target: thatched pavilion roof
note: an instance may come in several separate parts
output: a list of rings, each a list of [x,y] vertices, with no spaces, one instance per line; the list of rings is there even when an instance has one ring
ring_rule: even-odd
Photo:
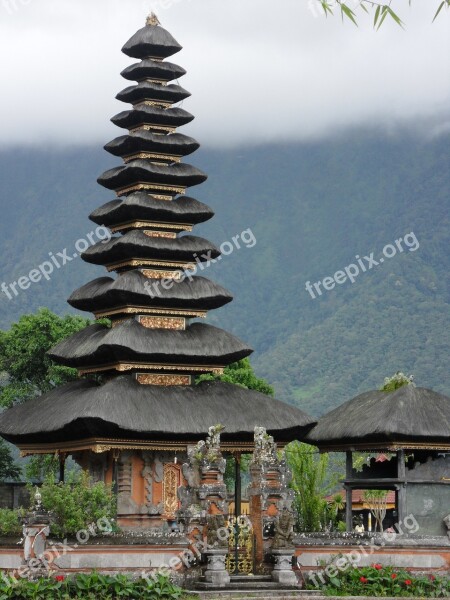
[[[405,385],[394,391],[388,392],[377,390],[363,393],[345,403],[323,416],[308,435],[306,441],[316,445],[321,449],[337,450],[364,449],[427,448],[450,448],[450,398],[429,389]]]
[[[252,445],[255,425],[264,426],[281,443],[303,438],[315,421],[300,410],[261,393],[228,383],[207,381],[191,386],[162,386],[140,385],[132,375],[122,375],[101,385],[92,380],[84,379],[69,383],[42,396],[12,408],[0,415],[0,434],[10,441],[21,447],[33,444],[78,441],[85,439],[109,438],[152,442],[163,441],[176,443],[197,441],[204,437],[211,425],[221,423],[226,427],[222,439],[225,445],[240,442]]]

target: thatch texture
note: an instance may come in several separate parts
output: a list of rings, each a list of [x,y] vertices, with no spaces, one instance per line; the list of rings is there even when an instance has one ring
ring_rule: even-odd
[[[164,59],[180,51],[182,47],[167,30],[159,26],[155,26],[147,25],[135,33],[126,43],[122,48],[122,52],[128,56],[139,59],[143,59],[148,57]]]
[[[123,166],[116,167],[105,172],[98,178],[98,183],[109,189],[113,189],[122,188],[140,182],[173,186],[183,186],[187,187],[197,185],[205,181],[207,177],[203,172],[196,168],[185,163],[179,163],[171,165],[157,164],[141,159],[131,161]]]
[[[138,130],[126,135],[117,137],[103,147],[110,153],[121,157],[134,154],[138,152],[155,152],[163,154],[171,154],[177,156],[186,156],[196,151],[200,146],[196,140],[190,137],[177,133],[173,133],[169,135],[159,135],[147,130]]]
[[[70,305],[77,309],[91,312],[109,310],[125,306],[158,307],[199,310],[209,310],[221,307],[232,300],[231,294],[221,286],[204,277],[193,277],[191,281],[187,278],[181,281],[175,281],[171,289],[163,289],[160,280],[147,278],[138,270],[132,270],[124,273],[115,279],[108,277],[102,277],[90,282],[72,293],[68,301]]]
[[[309,434],[307,440],[321,448],[334,447],[345,449],[353,445],[359,446],[378,444],[380,449],[392,443],[428,444],[450,443],[450,398],[428,389],[406,385],[392,392],[372,391],[361,394],[328,413],[320,419],[317,425]]]
[[[214,212],[206,205],[190,197],[184,196],[176,198],[169,202],[163,202],[144,192],[136,192],[127,196],[115,199],[105,204],[92,212],[89,218],[96,223],[100,225],[112,226],[133,221],[146,221],[164,223],[176,223],[192,225],[207,221],[214,216]]]
[[[116,95],[116,99],[123,102],[135,104],[142,101],[147,100],[162,101],[172,103],[177,103],[191,96],[191,94],[181,86],[175,84],[163,85],[149,81],[143,81],[135,85],[129,86]]]
[[[132,230],[119,237],[113,237],[106,243],[100,242],[92,246],[82,254],[83,260],[92,264],[105,265],[131,258],[187,262],[194,263],[197,256],[201,262],[219,256],[221,252],[207,240],[197,236],[185,235],[175,238],[151,237],[139,230]],[[201,256],[206,255],[206,259]]]
[[[145,124],[162,126],[177,127],[187,124],[193,120],[194,116],[188,112],[180,108],[170,108],[164,109],[159,107],[144,105],[139,108],[124,111],[112,117],[111,121],[116,125],[123,128],[128,129],[140,126]]]
[[[148,329],[134,320],[127,320],[111,329],[99,324],[92,325],[76,333],[58,344],[49,352],[49,356],[57,362],[70,367],[80,368],[120,362],[138,362],[177,365],[226,365],[239,360],[251,354],[253,350],[237,338],[221,329],[206,324],[194,323],[181,332],[167,329]]]
[[[139,81],[147,78],[151,79],[155,79],[163,81],[171,81],[180,78],[186,74],[186,70],[176,64],[169,62],[162,62],[153,60],[147,58],[138,63],[135,63],[125,68],[121,73],[122,77],[128,80],[135,81]]]
[[[223,441],[252,441],[255,425],[266,427],[277,441],[289,441],[302,438],[315,421],[298,409],[258,392],[223,382],[203,382],[196,386],[172,386],[168,387],[140,385],[131,375],[117,377],[102,385],[89,380],[81,380],[67,384],[45,395],[10,409],[0,415],[0,434],[13,443],[80,440],[97,436],[131,439],[167,440],[196,440],[204,438],[210,426],[220,423],[227,427],[221,437]]]

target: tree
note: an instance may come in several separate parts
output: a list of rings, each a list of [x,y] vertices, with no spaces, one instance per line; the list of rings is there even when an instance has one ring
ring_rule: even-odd
[[[77,316],[68,315],[64,317],[60,317],[43,307],[36,314],[24,315],[6,331],[0,331],[0,371],[3,381],[0,391],[0,406],[9,407],[16,403],[20,403],[42,394],[61,384],[76,379],[77,375],[76,370],[53,364],[47,355],[48,350],[63,339],[85,327],[90,324],[90,320]]]
[[[47,355],[48,350],[62,340],[90,324],[89,319],[70,315],[60,317],[43,307],[36,314],[24,315],[7,331],[0,331],[0,370],[2,374],[0,386],[0,405],[6,408],[25,401],[49,391],[55,387],[77,378],[77,370],[53,364]],[[58,460],[52,455],[31,457],[26,467],[26,476],[32,480],[40,480],[50,473],[56,473],[59,468]],[[8,447],[3,444],[0,448],[0,478],[18,478],[22,470],[15,464]]]
[[[392,8],[392,0],[388,2],[382,2],[370,0],[315,0],[318,7],[323,11],[326,16],[334,14],[334,9],[337,7],[341,15],[342,19],[347,18],[357,26],[357,15],[356,11],[360,9],[367,13],[373,12],[374,28],[379,29],[387,17],[391,19],[398,25],[403,27],[404,23],[396,12]],[[444,8],[450,7],[450,0],[438,0],[435,13],[432,20],[434,21]],[[411,0],[408,1],[411,5]]]
[[[378,524],[379,531],[382,532],[383,530],[383,522],[386,515],[387,505],[387,499],[388,493],[384,490],[376,490],[366,490],[363,495],[363,500],[368,504],[369,508],[375,519],[376,524],[375,527],[375,532]]]
[[[0,483],[8,479],[17,480],[19,479],[21,474],[21,470],[19,466],[15,464],[14,459],[9,448],[2,438],[0,438]]]
[[[226,367],[224,371],[223,375],[216,375],[208,374],[202,375],[197,378],[197,382],[212,380],[230,383],[249,389],[255,390],[264,394],[272,396],[274,395],[274,389],[263,379],[256,376],[254,372],[249,359],[245,358]]]
[[[329,458],[328,453],[320,454],[316,447],[296,441],[289,444],[285,449],[287,461],[292,471],[293,476],[291,486],[295,493],[295,506],[297,510],[297,526],[300,531],[320,531],[327,525],[328,515],[328,504],[325,498],[332,484],[327,482]]]

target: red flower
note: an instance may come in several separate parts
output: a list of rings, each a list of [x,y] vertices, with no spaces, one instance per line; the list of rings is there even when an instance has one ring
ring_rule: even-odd
[[[434,575],[431,574],[429,577],[429,578],[431,581],[435,581],[435,579],[436,579]]]
[[[396,573],[392,573],[391,576],[392,579],[396,579],[397,578],[397,574]]]
[[[368,580],[366,577],[362,576],[360,578],[360,582],[365,584],[366,582],[367,584]]]
[[[404,583],[408,586],[412,584],[412,581],[410,579],[406,579]]]
[[[55,580],[59,582],[61,582],[65,580],[65,577],[62,575],[57,575],[56,577],[55,575]]]
[[[375,564],[374,563],[373,567],[378,570],[381,570],[383,567],[383,565],[379,563]]]

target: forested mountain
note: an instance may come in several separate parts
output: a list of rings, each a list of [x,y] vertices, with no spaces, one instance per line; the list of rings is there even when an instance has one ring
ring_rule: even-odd
[[[209,315],[209,321],[229,329],[256,348],[252,360],[257,372],[275,385],[277,396],[295,403],[312,414],[319,414],[363,390],[381,386],[384,377],[400,369],[414,374],[417,384],[450,394],[450,378],[447,367],[450,342],[449,265],[449,134],[428,140],[407,132],[386,136],[368,131],[356,131],[343,137],[306,143],[272,145],[223,150],[201,149],[191,161],[210,175],[207,182],[190,193],[213,207],[217,216],[197,230],[218,245],[251,228],[257,244],[239,242],[242,247],[209,268],[205,274],[229,288],[236,298],[232,304]],[[0,152],[1,254],[0,282],[12,283],[64,249],[73,257],[74,242],[96,229],[86,216],[93,208],[113,197],[95,183],[97,175],[117,162],[100,149],[10,149]],[[51,274],[51,280],[35,283],[10,300],[0,292],[0,326],[5,328],[24,313],[45,305],[61,314],[70,310],[64,299],[75,288],[103,271],[75,259]],[[356,254],[369,269],[354,279],[312,298],[305,288],[357,261]],[[364,257],[373,252],[377,261],[387,243],[397,248],[396,255],[371,269]],[[401,253],[394,241],[413,233],[407,240]]]

